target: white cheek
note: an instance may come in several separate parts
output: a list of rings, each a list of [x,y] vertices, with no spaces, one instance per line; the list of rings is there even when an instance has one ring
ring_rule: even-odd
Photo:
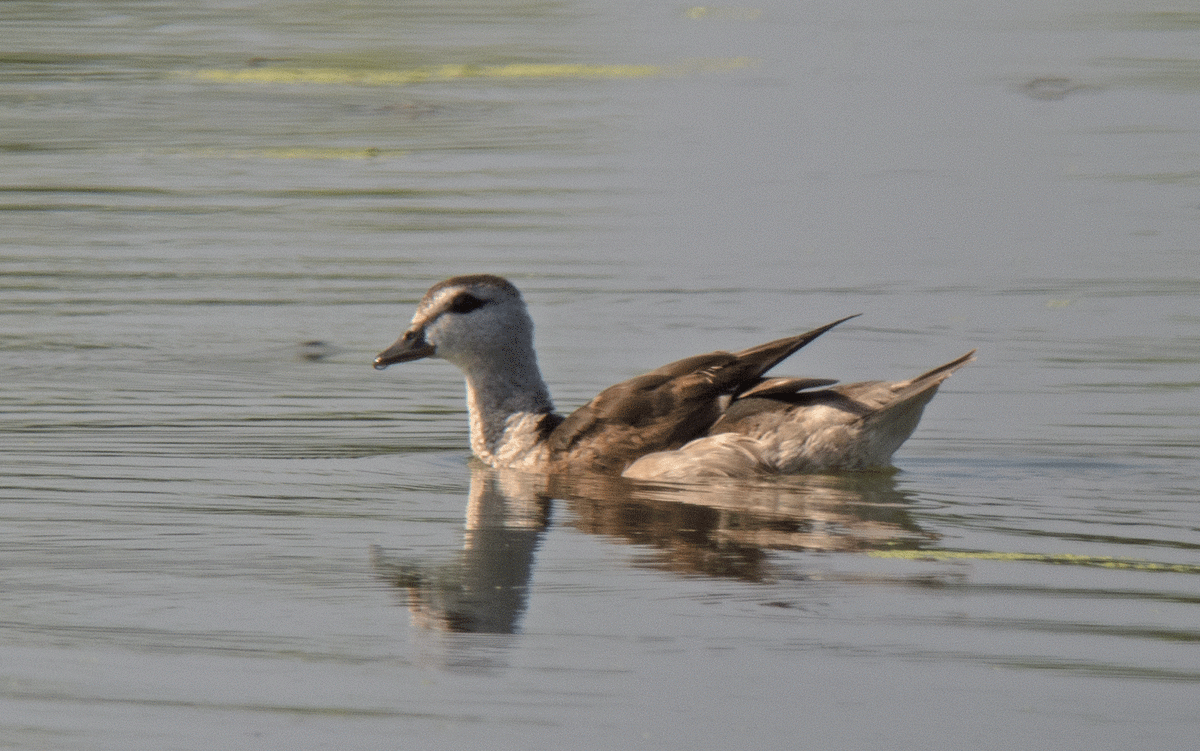
[[[445,314],[425,328],[425,339],[436,348],[435,357],[447,360],[461,367],[470,364],[484,355],[487,346],[482,344],[486,339],[468,316]]]
[[[438,348],[435,356],[445,358],[459,347],[460,343],[451,328],[447,326],[445,317],[441,317],[423,328],[426,341]]]

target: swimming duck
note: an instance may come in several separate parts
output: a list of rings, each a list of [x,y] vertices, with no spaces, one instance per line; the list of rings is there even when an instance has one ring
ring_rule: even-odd
[[[490,466],[549,472],[618,474],[633,479],[679,481],[716,477],[743,477],[888,467],[894,452],[914,431],[924,408],[947,377],[973,359],[973,351],[914,378],[897,382],[870,381],[832,387],[835,380],[802,378],[764,378],[766,372],[805,345],[854,315],[803,333],[732,353],[719,351],[683,359],[610,387],[566,417],[557,414],[539,369],[533,343],[533,324],[518,288],[500,276],[482,274],[453,277],[432,286],[420,301],[410,324],[398,340],[374,358],[375,369],[423,358],[442,358],[459,368],[465,376],[472,452]]]

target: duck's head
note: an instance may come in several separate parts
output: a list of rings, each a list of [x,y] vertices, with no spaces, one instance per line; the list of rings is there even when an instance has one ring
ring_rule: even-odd
[[[469,275],[450,278],[433,286],[422,298],[409,326],[400,338],[375,358],[374,367],[381,370],[392,364],[430,357],[444,359],[466,371],[480,364],[492,364],[501,367],[514,359],[532,356],[533,325],[519,291],[508,280],[492,275]]]

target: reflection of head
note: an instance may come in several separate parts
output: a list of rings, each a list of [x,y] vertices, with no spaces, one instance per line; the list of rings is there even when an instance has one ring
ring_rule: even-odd
[[[540,532],[536,530],[486,528],[467,532],[465,545],[457,562],[421,571],[415,576],[409,575],[404,582],[414,623],[425,628],[464,633],[514,633],[526,606],[528,585]]]
[[[537,481],[531,485],[521,476],[509,472],[500,477],[495,469],[479,466],[473,473],[463,546],[454,562],[431,564],[409,559],[388,561],[376,551],[374,564],[380,575],[406,591],[414,624],[432,630],[462,633],[514,633],[525,608],[535,554],[542,533],[549,520],[549,502],[537,493]]]
[[[459,633],[514,633],[525,603],[523,593],[517,593],[511,588],[480,589],[466,582],[461,566],[448,566],[432,572],[407,586],[408,605],[415,625],[427,629]]]

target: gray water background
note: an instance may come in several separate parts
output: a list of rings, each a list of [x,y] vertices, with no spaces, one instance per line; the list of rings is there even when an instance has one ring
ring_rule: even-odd
[[[664,2],[4,2],[0,18],[0,747],[23,749],[713,748],[1190,749],[1198,736],[1200,549],[1200,12],[1186,3],[779,2],[697,7]],[[369,360],[398,334],[426,287],[454,273],[504,273],[523,289],[536,322],[541,363],[561,410],[573,409],[607,385],[686,355],[756,343],[863,312],[781,367],[779,372],[847,380],[908,377],[978,346],[979,360],[947,382],[888,477],[822,481],[767,498],[770,514],[737,516],[752,492],[625,498],[600,491],[501,516],[526,556],[506,587],[515,634],[453,633],[418,607],[415,571],[482,571],[468,499],[503,498],[469,465],[461,381],[446,363],[414,363],[375,373]]]

